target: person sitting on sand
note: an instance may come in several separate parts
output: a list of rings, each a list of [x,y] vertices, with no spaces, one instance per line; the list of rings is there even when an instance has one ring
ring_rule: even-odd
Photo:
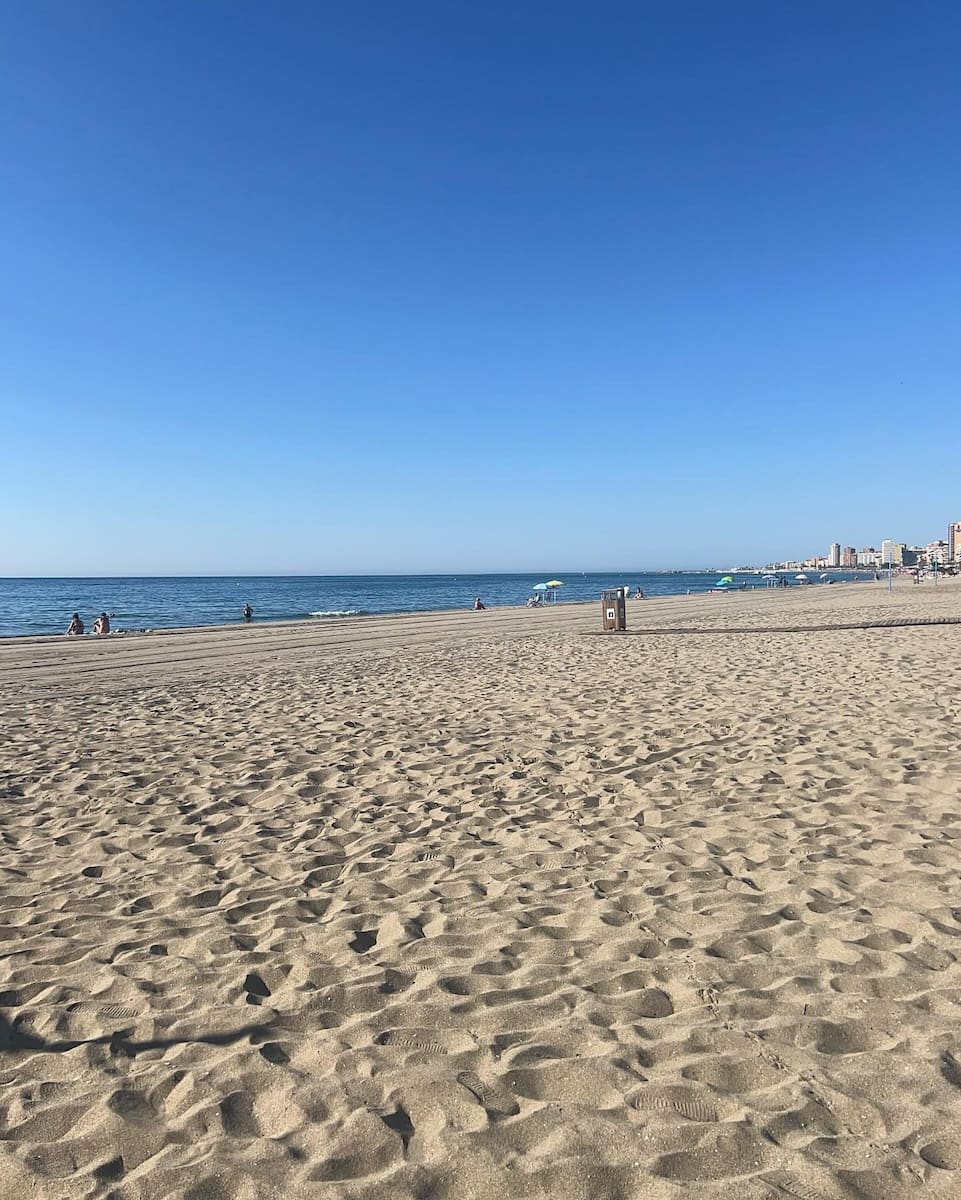
[[[84,624],[76,611],[72,616],[70,623],[66,632],[67,636],[76,636],[83,635],[85,631]]]
[[[644,593],[641,587],[638,586],[634,595],[633,599],[644,599]]]
[[[536,608],[541,606],[541,600],[539,596],[532,596],[528,598],[527,607],[532,608]]]
[[[93,633],[97,636],[102,636],[110,634],[110,625],[108,616],[106,612],[102,612],[95,621],[93,627]]]
[[[479,597],[475,598],[473,607],[474,611],[478,611],[485,610],[486,607],[483,603]]]
[[[249,603],[245,603],[242,610],[243,620],[245,623],[249,623],[252,619],[253,611]]]

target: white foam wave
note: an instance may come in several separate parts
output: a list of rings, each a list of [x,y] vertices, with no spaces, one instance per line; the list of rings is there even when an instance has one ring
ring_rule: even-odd
[[[327,610],[313,611],[308,614],[312,617],[323,618],[334,618],[345,617],[355,615],[361,615],[362,610],[353,609],[347,610]]]

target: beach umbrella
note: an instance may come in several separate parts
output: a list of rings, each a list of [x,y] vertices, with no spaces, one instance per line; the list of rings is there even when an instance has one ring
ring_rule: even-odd
[[[805,573],[801,573],[797,575],[796,574],[795,579],[799,581],[808,581],[808,577]]]
[[[548,590],[548,583],[539,583],[533,586],[533,591],[544,591]]]
[[[547,587],[552,589],[564,586],[563,581],[557,580],[547,581]]]

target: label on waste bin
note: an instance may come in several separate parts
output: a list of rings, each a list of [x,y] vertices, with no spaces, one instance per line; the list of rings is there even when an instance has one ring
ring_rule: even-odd
[[[607,609],[607,619],[613,621],[615,618],[615,609]]]

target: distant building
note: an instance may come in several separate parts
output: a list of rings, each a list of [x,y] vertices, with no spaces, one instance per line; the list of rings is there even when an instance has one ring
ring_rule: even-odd
[[[865,547],[856,555],[856,565],[859,567],[877,567],[881,562],[881,557],[880,552],[871,547]]]
[[[949,557],[949,544],[941,539],[930,543],[925,548],[925,555],[926,561],[929,566],[942,566],[951,561]]]
[[[858,560],[857,550],[853,547],[845,547],[841,550],[840,561],[841,568],[853,568],[858,565],[857,558]]]
[[[912,567],[916,566],[923,565],[924,556],[924,552],[923,548],[917,547],[909,547],[903,544],[900,548],[901,552],[901,558],[900,562],[902,566]]]
[[[961,562],[961,522],[952,522],[948,527],[948,560],[953,563]]]
[[[899,566],[903,565],[903,553],[905,548],[905,544],[895,542],[890,539],[884,539],[881,544],[881,561],[884,566],[890,564],[895,566]]]
[[[833,543],[830,548],[828,559],[828,566],[835,568],[841,566],[841,547],[839,543]]]

